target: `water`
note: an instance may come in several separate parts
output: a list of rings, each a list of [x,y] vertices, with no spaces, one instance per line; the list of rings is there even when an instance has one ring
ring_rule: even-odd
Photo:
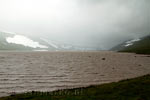
[[[120,54],[109,52],[0,52],[0,93],[1,95],[8,94],[12,94],[10,93],[14,92],[21,93],[19,92],[39,91],[51,91],[59,89],[70,88],[80,87],[98,84],[106,83],[123,79],[137,76],[142,75],[148,73],[150,73],[150,68],[148,67],[150,64],[150,58],[144,57],[139,56],[138,54],[136,58],[135,59],[134,54]],[[143,66],[138,66],[140,64]]]

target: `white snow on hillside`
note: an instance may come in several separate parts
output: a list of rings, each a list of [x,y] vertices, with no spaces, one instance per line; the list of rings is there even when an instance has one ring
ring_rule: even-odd
[[[132,39],[134,40],[127,41],[125,45],[123,46],[127,47],[133,45],[133,43],[141,40],[142,39]]]
[[[39,38],[50,45],[55,48],[60,48],[56,45],[51,41],[44,38]]]
[[[26,37],[22,35],[14,35],[14,37],[6,37],[6,41],[9,43],[19,44],[30,47],[35,48],[49,48],[47,46],[39,44],[39,43],[32,40],[27,37]]]

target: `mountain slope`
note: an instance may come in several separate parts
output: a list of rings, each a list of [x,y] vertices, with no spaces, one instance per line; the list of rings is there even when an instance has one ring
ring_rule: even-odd
[[[7,37],[12,37],[15,35],[13,34],[6,33],[4,32],[0,32],[0,50],[31,50],[32,48],[21,45],[18,44],[8,43],[6,40]]]
[[[33,50],[37,50],[48,49],[48,47],[44,45],[42,45],[38,42],[36,42],[32,40],[27,37],[22,35],[14,34],[6,32],[0,32],[0,50],[26,50],[26,51],[30,50],[28,51]],[[35,44],[35,46],[33,46],[31,45]]]
[[[76,51],[80,50],[78,51],[96,50],[102,50],[102,48],[97,48],[77,46],[70,44],[62,43],[57,41],[53,41],[49,39],[46,39],[49,37],[42,37],[28,36],[18,34],[4,31],[0,31],[0,50],[14,50],[21,51],[19,50],[28,51],[65,51],[63,50],[68,51],[66,50],[71,51]]]
[[[126,41],[126,42],[119,45],[111,49],[111,50],[115,51],[126,52],[130,52],[140,54],[150,54],[150,35],[145,37],[144,37],[140,39],[136,39],[128,41]]]

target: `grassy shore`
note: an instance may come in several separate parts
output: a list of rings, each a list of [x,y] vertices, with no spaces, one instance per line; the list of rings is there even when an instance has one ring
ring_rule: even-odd
[[[6,97],[4,97],[0,98],[0,100],[150,100],[150,75],[146,75],[141,77],[130,79],[124,80],[117,82],[110,83],[101,85],[93,86],[91,86],[83,88],[70,89],[60,90],[52,92],[43,92],[45,93],[39,92],[33,92],[21,94],[16,94]]]

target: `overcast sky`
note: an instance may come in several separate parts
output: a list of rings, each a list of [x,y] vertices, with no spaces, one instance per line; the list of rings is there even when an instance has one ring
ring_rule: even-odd
[[[40,36],[46,37],[55,41],[87,47],[103,47],[107,49],[127,39],[133,38],[137,38],[145,35],[150,34],[150,0],[0,0],[0,30],[2,30],[24,34],[29,35],[33,35],[37,37],[42,37]]]

